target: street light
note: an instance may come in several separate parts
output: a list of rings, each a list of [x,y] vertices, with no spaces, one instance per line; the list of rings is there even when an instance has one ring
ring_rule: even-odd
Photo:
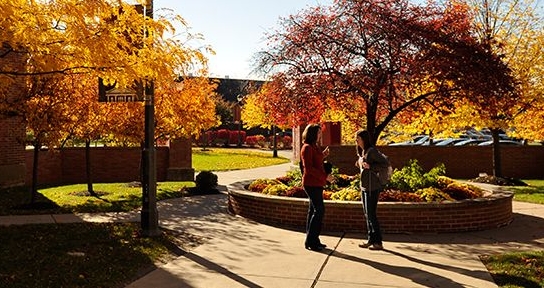
[[[242,146],[241,131],[242,127],[241,112],[241,104],[243,101],[245,96],[244,96],[240,94],[237,97],[238,113],[239,111],[238,115],[235,116],[239,116],[238,123],[238,145],[236,146],[240,147]]]
[[[277,144],[277,138],[276,125],[274,125],[272,126],[273,140],[273,157],[276,158],[278,157]]]
[[[146,80],[144,83],[145,87],[145,133],[144,146],[142,152],[143,165],[142,186],[142,201],[141,220],[142,236],[155,236],[160,235],[158,220],[158,213],[156,205],[156,190],[157,186],[156,167],[156,156],[154,144],[154,82]],[[153,19],[153,0],[147,0],[144,10],[145,16]]]

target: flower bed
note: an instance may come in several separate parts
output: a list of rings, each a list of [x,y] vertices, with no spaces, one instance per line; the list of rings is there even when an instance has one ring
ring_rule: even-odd
[[[474,185],[454,180],[445,176],[445,168],[442,163],[425,173],[414,159],[401,169],[394,172],[391,181],[380,195],[378,206],[378,215],[382,229],[389,233],[412,232],[447,232],[481,230],[506,225],[512,220],[512,201],[513,193],[487,191]],[[288,227],[305,227],[308,203],[307,197],[301,186],[300,170],[296,169],[288,172],[286,176],[270,179],[257,179],[252,181],[235,183],[229,187],[229,210],[233,213],[264,223]],[[331,231],[364,231],[366,226],[362,207],[358,176],[340,175],[333,169],[334,181],[326,186],[323,194],[326,210],[323,229]]]
[[[383,233],[428,232],[454,232],[484,230],[508,225],[512,219],[512,201],[513,193],[504,191],[487,191],[488,196],[483,198],[437,202],[378,202],[378,215]],[[252,192],[245,188],[253,181],[243,181],[234,183],[228,186],[228,208],[231,213],[262,223],[285,228],[304,229],[306,222],[308,199],[268,195]],[[343,201],[325,200],[325,216],[323,224],[323,231],[367,232],[361,201]]]
[[[440,164],[425,173],[416,160],[412,160],[402,169],[394,171],[391,180],[380,194],[379,201],[384,202],[439,202],[480,198],[486,196],[484,191],[475,185],[458,181],[445,176],[445,166]],[[287,175],[271,179],[263,178],[252,181],[246,188],[247,190],[268,195],[303,198],[307,197],[302,187],[301,182],[302,175],[298,169],[290,170]],[[334,180],[324,187],[323,198],[327,200],[360,201],[361,197],[359,176],[340,174],[334,168],[332,174]]]

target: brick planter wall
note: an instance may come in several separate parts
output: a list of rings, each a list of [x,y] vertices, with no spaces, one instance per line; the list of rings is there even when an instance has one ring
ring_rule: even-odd
[[[379,149],[389,157],[393,168],[401,168],[407,164],[410,159],[417,159],[419,164],[426,172],[439,163],[446,164],[446,176],[459,179],[468,179],[477,177],[482,172],[493,175],[493,151],[491,146],[449,146],[445,147],[427,146],[380,146]],[[500,151],[502,166],[502,174],[507,177],[512,177],[524,179],[544,179],[544,172],[542,168],[544,156],[544,145],[536,145],[534,146],[501,146]],[[331,145],[329,159],[343,173],[352,175],[357,174],[358,170],[354,165],[356,158],[355,146],[337,146]]]
[[[512,219],[512,202],[513,192],[493,191],[492,196],[488,198],[438,203],[378,202],[378,216],[383,233],[427,232],[455,232],[484,230],[508,225]],[[282,197],[265,195],[245,190],[244,185],[250,184],[250,180],[234,183],[228,186],[228,208],[231,213],[262,223],[285,228],[304,229],[306,222],[308,199]],[[361,202],[351,201],[335,201],[325,200],[325,215],[323,225],[323,231],[366,232],[366,226]]]

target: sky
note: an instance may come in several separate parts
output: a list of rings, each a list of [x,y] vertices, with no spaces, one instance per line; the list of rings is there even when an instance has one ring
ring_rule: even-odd
[[[173,9],[172,13],[182,16],[190,28],[191,33],[201,33],[204,38],[203,44],[207,44],[215,51],[217,55],[208,55],[208,63],[211,77],[239,79],[258,79],[257,75],[250,74],[253,69],[251,60],[253,55],[264,48],[265,44],[263,40],[265,32],[272,32],[279,27],[279,19],[296,13],[303,9],[320,5],[330,5],[333,0],[197,0],[153,0],[154,11],[161,14],[160,9],[164,8]]]

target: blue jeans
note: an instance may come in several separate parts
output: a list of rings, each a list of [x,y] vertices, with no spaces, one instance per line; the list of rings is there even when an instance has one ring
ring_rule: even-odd
[[[304,189],[309,198],[309,206],[307,218],[306,229],[306,235],[305,246],[314,246],[320,243],[319,237],[321,230],[325,209],[324,205],[323,196],[323,187],[318,187],[304,186]]]
[[[378,201],[380,190],[370,191],[372,192],[362,191],[362,198],[363,206],[368,233],[368,242],[372,244],[382,244],[382,237],[380,227],[376,213]]]

